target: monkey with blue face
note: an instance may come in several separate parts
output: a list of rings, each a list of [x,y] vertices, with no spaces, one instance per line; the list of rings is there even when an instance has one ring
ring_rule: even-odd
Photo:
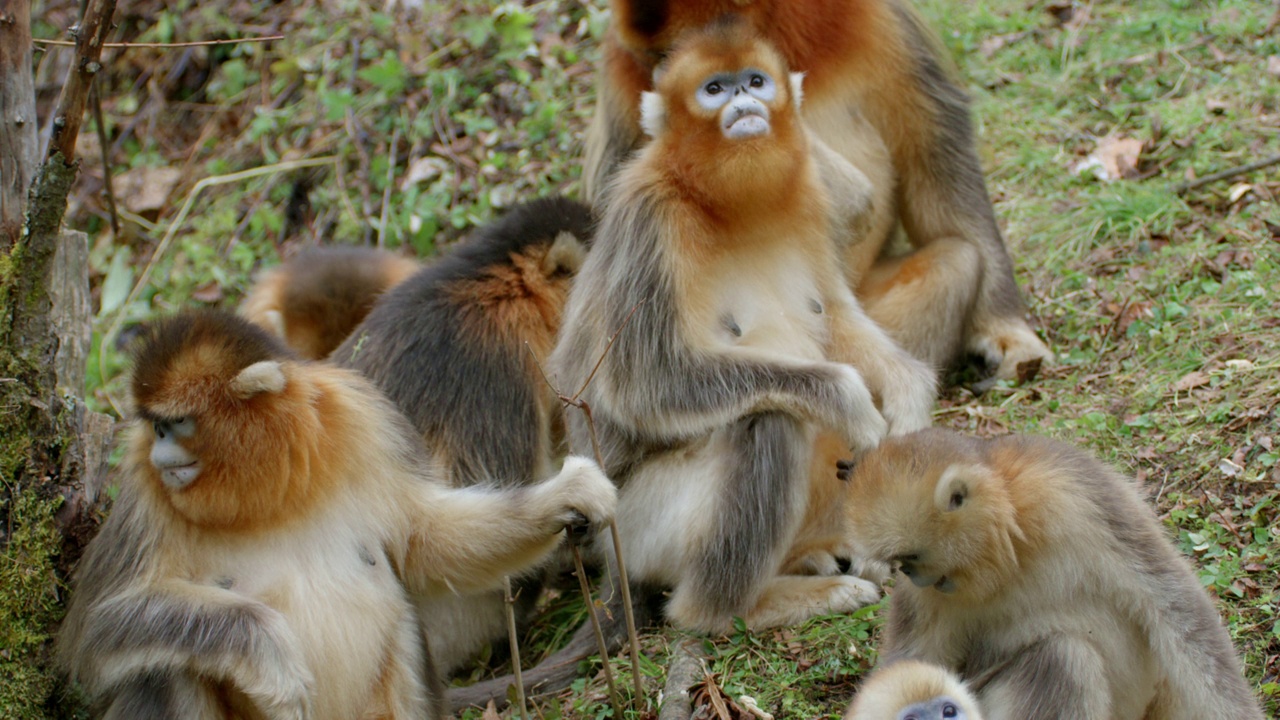
[[[843,720],[984,720],[976,700],[963,682],[953,673],[939,666],[912,660],[902,660],[876,670],[863,684]]]

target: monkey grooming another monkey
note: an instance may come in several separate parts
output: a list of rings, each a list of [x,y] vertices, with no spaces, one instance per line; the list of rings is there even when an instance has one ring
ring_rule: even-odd
[[[915,355],[941,370],[968,353],[980,355],[1000,378],[1016,378],[1020,364],[1052,360],[1052,354],[1027,323],[1009,257],[997,225],[976,151],[968,99],[950,76],[937,39],[905,0],[611,0],[612,20],[602,48],[595,117],[588,134],[584,173],[587,200],[599,205],[619,167],[645,142],[640,95],[654,88],[653,71],[671,53],[679,38],[730,13],[741,18],[775,47],[791,70],[805,73],[804,120],[819,139],[869,176],[874,193],[869,220],[860,211],[852,216],[839,244],[846,262],[845,274],[872,318]],[[888,250],[899,226],[913,249],[905,256],[893,256]]]
[[[475,231],[417,274],[383,296],[356,330],[330,358],[335,362],[362,372],[398,406],[424,438],[435,462],[441,463],[458,488],[496,482],[518,488],[548,477],[563,451],[564,431],[562,405],[539,369],[553,347],[572,279],[582,264],[594,225],[589,207],[560,196],[521,203]],[[449,674],[481,652],[485,643],[506,636],[506,608],[501,591],[479,595],[452,595],[421,599],[433,656],[443,673]],[[520,580],[521,612],[536,599],[540,586],[534,578]]]
[[[940,429],[930,429],[888,441],[855,461],[846,499],[857,546],[872,558],[896,564],[902,575],[893,592],[882,655],[889,662],[904,657],[939,664],[959,673],[972,686],[987,720],[1260,720],[1263,716],[1244,679],[1237,655],[1210,599],[1131,481],[1076,447],[1044,438],[1009,436],[983,441]]]
[[[976,700],[965,685],[951,672],[939,666],[912,660],[902,660],[878,668],[863,682],[853,703],[845,715],[843,720],[984,720]]]
[[[153,324],[136,357],[131,387],[137,415],[122,468],[120,498],[76,570],[69,611],[58,637],[59,660],[109,719],[155,718],[337,720],[356,718],[444,718],[443,692],[407,591],[420,596],[486,591],[548,557],[570,524],[606,522],[612,515],[617,493],[591,460],[573,457],[548,481],[520,489],[453,488],[430,461],[410,425],[368,381],[354,371],[297,360],[276,338],[236,316],[214,312],[189,312]]]
[[[737,615],[756,628],[799,622],[819,613],[850,611],[879,597],[877,586],[857,577],[780,576],[780,566],[804,513],[815,436],[820,428],[836,432],[847,448],[871,448],[888,432],[902,433],[927,425],[934,393],[931,371],[896,345],[865,316],[841,276],[831,226],[832,210],[799,115],[800,83],[773,49],[743,25],[729,21],[687,36],[659,69],[655,90],[643,99],[643,124],[654,139],[613,179],[592,250],[575,283],[552,361],[556,382],[569,394],[585,385],[607,471],[621,487],[618,526],[632,580],[674,588],[665,615],[681,628],[724,633]],[[585,419],[577,412],[568,415],[572,450],[580,453],[592,447]]]

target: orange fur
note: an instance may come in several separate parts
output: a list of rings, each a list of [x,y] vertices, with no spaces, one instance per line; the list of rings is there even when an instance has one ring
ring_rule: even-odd
[[[361,247],[334,246],[307,250],[278,267],[263,272],[247,295],[239,312],[251,322],[281,337],[287,345],[305,358],[314,360],[327,357],[365,317],[381,294],[404,281],[422,267],[416,260],[388,252]]]
[[[968,352],[982,355],[1002,377],[1012,377],[1023,360],[1053,357],[1026,324],[1010,263],[992,213],[976,155],[963,93],[948,79],[940,48],[904,0],[612,0],[613,20],[603,48],[597,114],[588,137],[584,179],[588,200],[596,200],[621,160],[642,143],[637,110],[641,92],[651,88],[653,69],[677,46],[684,35],[731,15],[763,34],[792,69],[806,73],[805,120],[814,134],[873,179],[874,199],[859,217],[850,217],[841,235],[846,277],[867,305],[868,313],[914,354],[940,368]],[[899,223],[917,251],[940,241],[958,240],[972,246],[978,256],[974,263],[928,263],[922,283],[903,291],[890,275],[875,285],[858,284],[888,258],[890,242]]]
[[[59,638],[59,655],[75,679],[114,713],[224,720],[264,716],[292,720],[443,718],[443,687],[422,671],[429,666],[414,600],[496,588],[505,576],[526,570],[548,558],[566,524],[583,515],[596,524],[611,516],[615,489],[590,461],[571,457],[559,474],[543,483],[514,491],[450,489],[407,422],[368,381],[353,370],[297,361],[274,337],[236,317],[200,311],[155,323],[137,355],[132,387],[139,417],[131,432],[118,503],[77,570],[74,597]]]

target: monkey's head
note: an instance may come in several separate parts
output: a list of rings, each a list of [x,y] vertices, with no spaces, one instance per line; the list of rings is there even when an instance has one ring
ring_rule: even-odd
[[[912,660],[902,660],[878,669],[864,682],[853,705],[845,716],[846,720],[982,720],[976,701],[966,687],[954,674],[939,666]]]
[[[239,528],[277,520],[310,489],[313,471],[309,449],[321,440],[318,391],[302,377],[304,369],[278,339],[244,320],[220,311],[189,311],[152,324],[135,354],[132,391],[137,417],[130,445],[130,461],[139,473],[188,521],[204,527]]]
[[[802,75],[790,73],[782,56],[743,21],[729,17],[681,37],[666,60],[655,69],[654,92],[644,92],[641,103],[641,125],[654,138],[673,137],[697,160],[707,159],[698,152],[715,152],[720,159],[727,148],[758,149],[779,144],[791,148],[796,139]]]
[[[930,428],[886,441],[860,458],[852,471],[847,502],[853,540],[857,548],[871,558],[895,565],[921,591],[953,594],[953,600],[980,600],[993,594],[1017,568],[1016,543],[1024,539],[1015,504],[1000,470],[989,462],[983,442],[942,428]]]

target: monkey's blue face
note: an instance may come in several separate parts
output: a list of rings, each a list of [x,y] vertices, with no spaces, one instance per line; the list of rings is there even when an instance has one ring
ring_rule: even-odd
[[[907,706],[900,711],[896,720],[966,720],[966,714],[956,701],[947,696],[940,696],[927,701]]]
[[[183,446],[182,441],[192,439],[196,432],[196,424],[194,418],[188,417],[152,419],[153,442],[149,460],[161,474],[162,482],[172,490],[182,490],[195,481],[202,469],[198,458]]]
[[[734,72],[715,73],[704,80],[697,90],[696,99],[699,106],[708,111],[717,112],[722,132],[728,140],[741,140],[763,136],[770,132],[770,115],[767,103],[771,103],[777,96],[777,84],[767,72],[753,68],[747,68]]]

